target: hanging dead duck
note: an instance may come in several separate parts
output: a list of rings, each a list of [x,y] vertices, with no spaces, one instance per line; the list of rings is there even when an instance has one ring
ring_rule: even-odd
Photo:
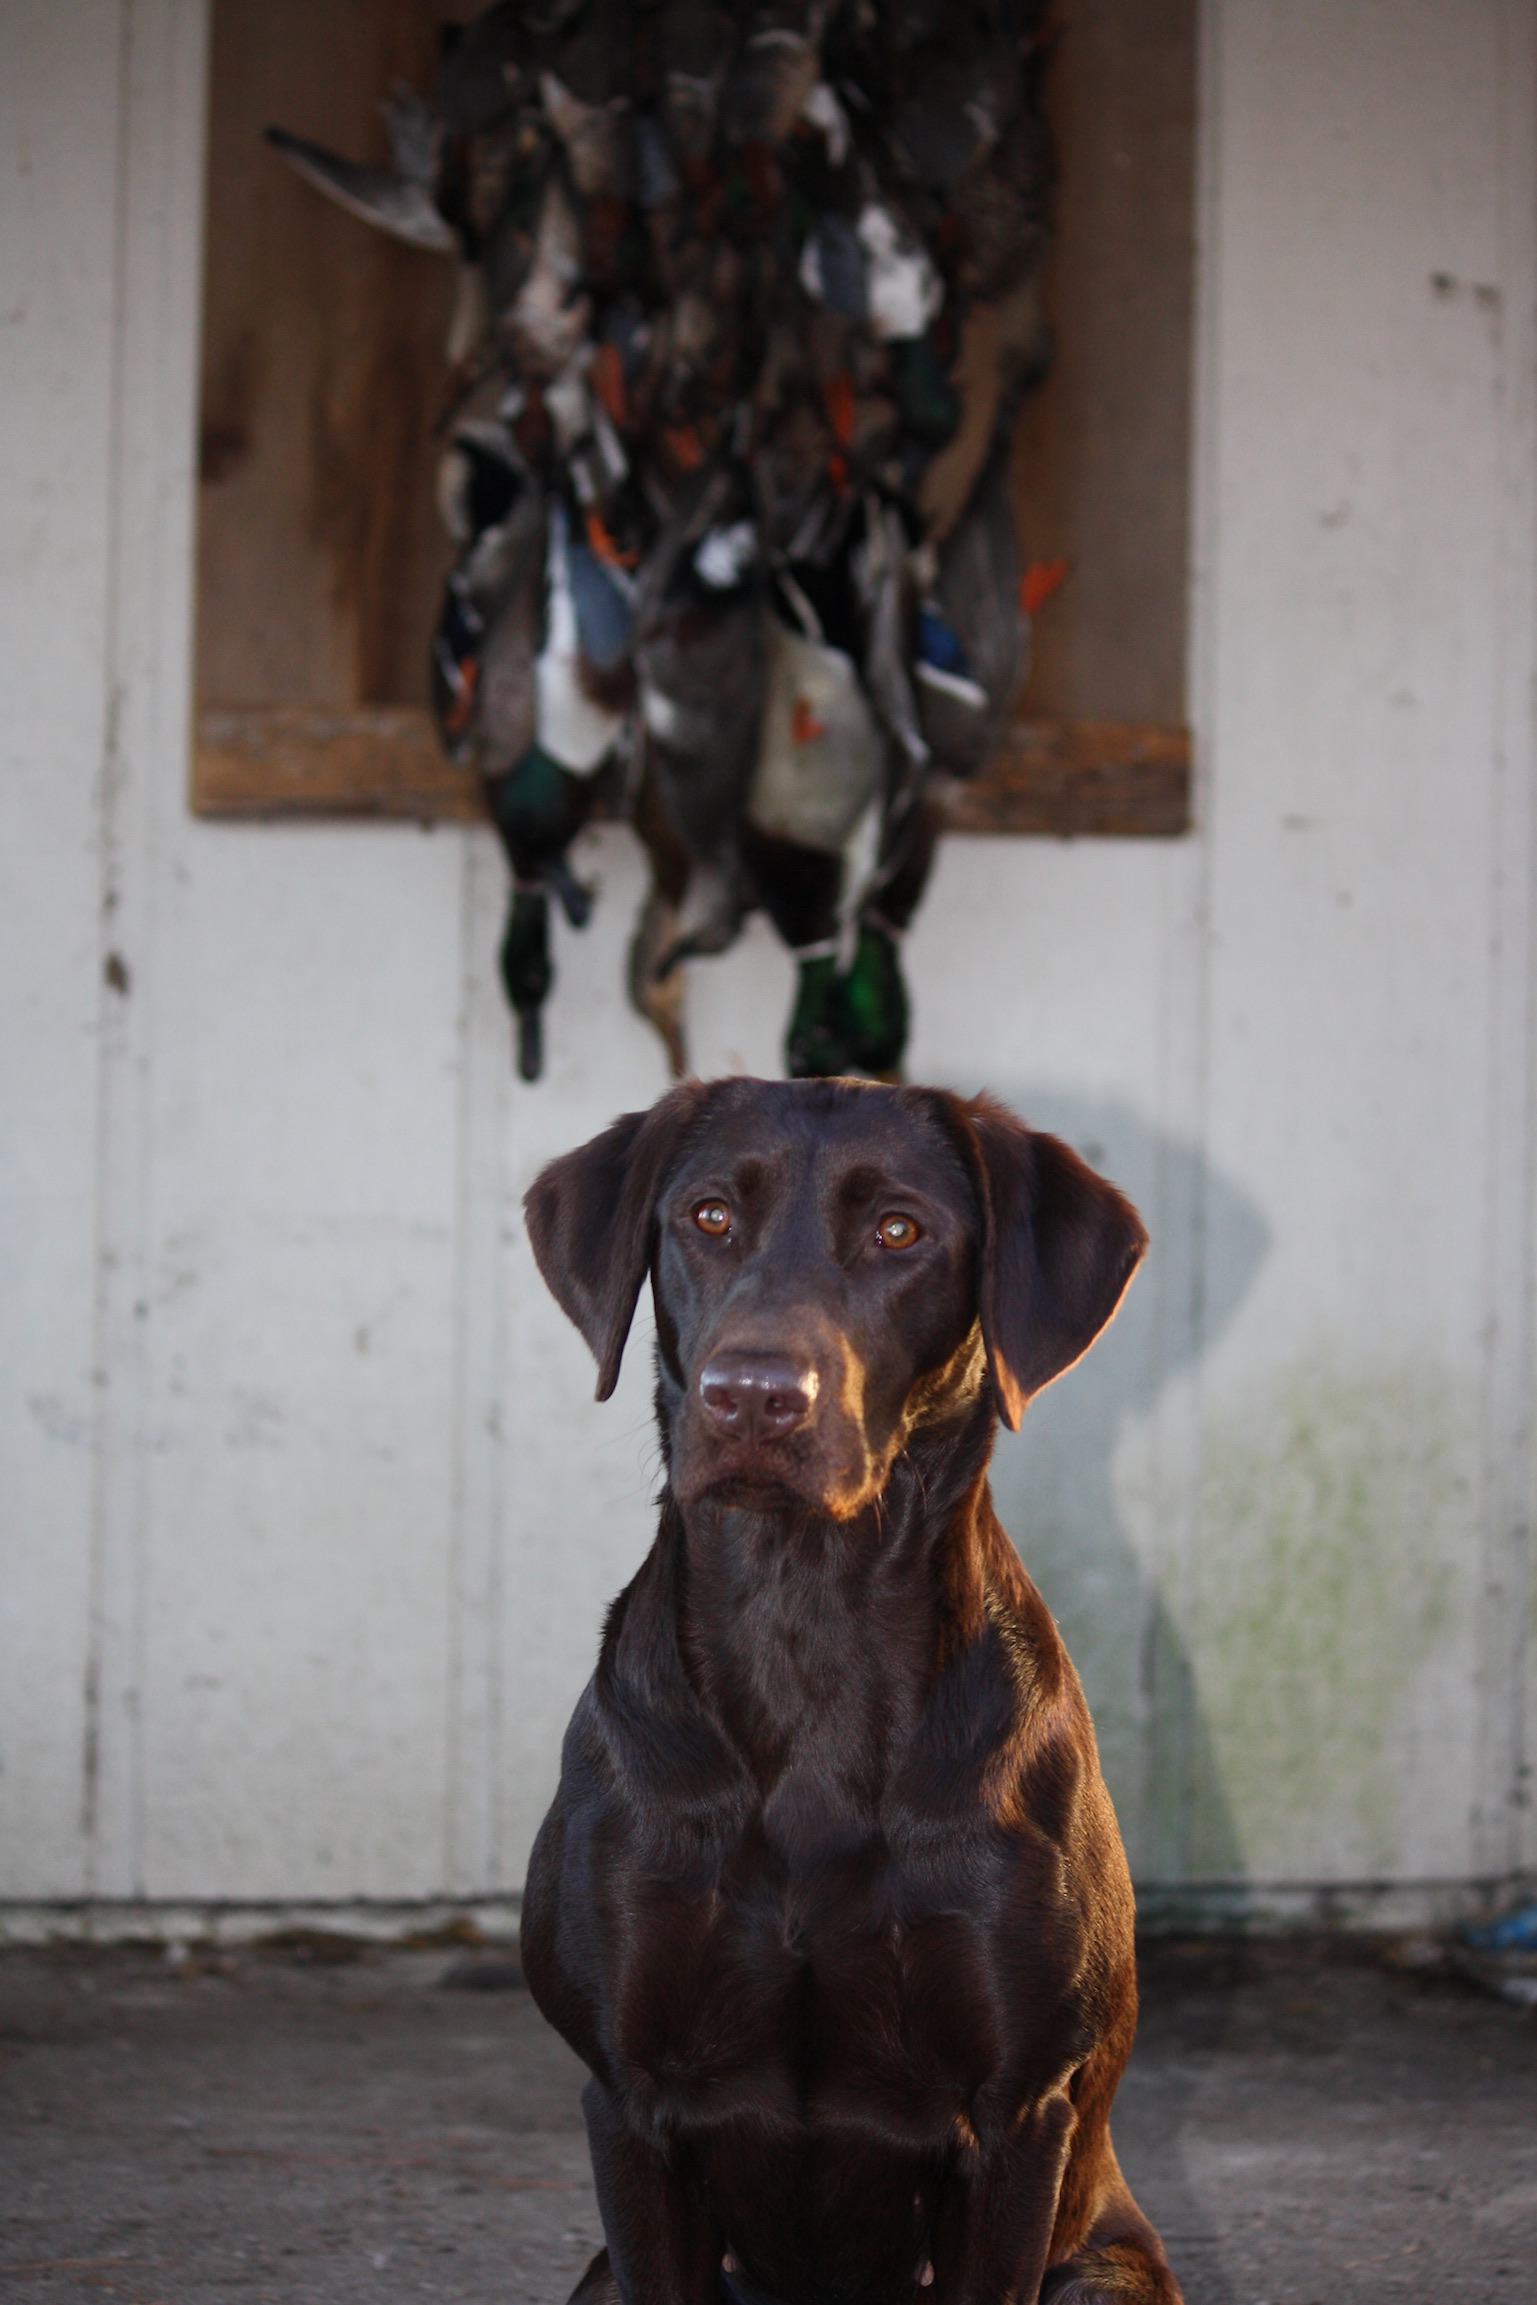
[[[508,772],[488,780],[488,803],[514,872],[511,904],[500,956],[502,978],[518,1024],[518,1068],[524,1080],[538,1079],[543,1067],[543,1010],[553,979],[549,940],[549,895],[556,895],[573,927],[586,926],[591,898],[570,870],[569,845],[594,811],[594,777],[614,755],[627,733],[628,713],[594,694],[602,677],[627,661],[630,640],[626,605],[601,574],[595,574],[587,548],[572,537],[568,508],[557,499],[548,521],[542,645],[533,665],[533,739]]]
[[[853,1068],[840,1009],[840,912],[848,842],[882,787],[886,746],[851,655],[824,639],[819,623],[809,631],[810,607],[802,592],[798,609],[769,618],[769,666],[759,752],[747,804],[747,859],[760,900],[798,965],[796,999],[787,1031],[786,1062],[792,1076],[837,1075]]]
[[[689,861],[675,942],[657,961],[663,974],[685,958],[724,950],[734,938],[752,898],[740,851],[743,810],[756,759],[767,677],[763,599],[764,567],[745,474],[730,465],[703,474],[680,492],[679,503],[651,558],[638,605],[635,652],[639,706],[648,769],[662,808]]]

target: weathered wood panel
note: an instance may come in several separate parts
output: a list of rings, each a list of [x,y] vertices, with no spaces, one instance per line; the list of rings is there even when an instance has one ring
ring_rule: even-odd
[[[277,706],[250,708],[205,707],[199,715],[194,770],[194,803],[197,814],[217,817],[362,816],[466,821],[485,815],[478,778],[446,760],[429,715],[423,708],[373,706],[342,710],[312,707]]]
[[[432,84],[447,10],[434,0],[219,0],[213,9],[200,441],[197,693],[205,703],[332,705],[425,702],[428,640],[448,551],[433,504],[434,425],[454,271],[449,261],[393,243],[337,208],[293,173],[262,138],[272,122],[375,163],[388,158],[381,102],[395,83]]]
[[[949,841],[911,938],[915,1078],[995,1091],[1113,1175],[1147,1212],[1153,1252],[1112,1331],[997,1449],[995,1492],[1081,1668],[1136,1871],[1156,1911],[1422,1924],[1537,1866],[1531,1759],[1532,894],[1537,8],[1533,0],[1379,0],[1309,11],[1237,2],[1207,15],[1197,731],[1209,800],[1195,841]],[[0,1401],[0,1928],[188,1930],[187,1911],[255,1900],[495,1896],[516,1885],[609,1595],[632,1573],[652,1521],[647,1337],[635,1335],[615,1401],[596,1406],[586,1348],[540,1284],[514,1208],[541,1164],[666,1085],[660,1043],[624,1006],[623,961],[644,860],[612,827],[584,833],[579,866],[604,892],[585,934],[558,933],[548,1078],[515,1085],[496,963],[506,877],[488,834],[282,825],[260,836],[185,814],[186,593],[201,26],[197,0],[0,8],[0,211],[27,296],[0,313],[7,716],[0,734],[0,939],[9,994],[1,1066],[0,1264],[7,1393]],[[691,1054],[702,1073],[777,1069],[792,966],[762,921],[690,983]]]
[[[1049,723],[1030,720],[1016,723],[1009,747],[976,779],[952,786],[947,803],[947,822],[954,831],[1062,836],[1173,837],[1191,830],[1190,737],[1186,728],[1122,722]]]
[[[479,813],[471,782],[441,761],[421,718],[380,719],[374,708],[424,706],[428,639],[448,550],[432,505],[433,439],[452,266],[372,234],[293,175],[261,140],[271,120],[366,159],[386,156],[380,103],[395,81],[430,86],[449,8],[427,0],[215,0],[212,67],[202,400],[197,689],[204,716],[191,787],[197,814],[281,817],[290,813],[459,818]],[[1025,710],[1039,729],[956,802],[955,823],[969,830],[1079,834],[1184,831],[1189,821],[1184,691],[1193,104],[1193,0],[1060,0],[1048,92],[1062,163],[1057,245],[1047,286],[1057,350],[1049,382],[1024,413],[1013,472],[1026,553],[1069,561],[1068,579],[1041,610]],[[1104,733],[1112,720],[1157,724],[1159,734],[1139,747]]]
[[[1068,560],[1070,574],[1039,615],[1025,709],[1033,720],[1185,722],[1194,198],[1195,0],[1059,0],[1046,95],[1061,168],[1055,240],[1044,283],[1054,359],[1044,386],[1022,413],[1013,468],[1016,513],[1028,557]]]
[[[344,711],[299,707],[245,708],[205,707],[198,720],[194,801],[199,814],[224,817],[347,816],[467,821],[485,814],[477,778],[445,761],[428,715],[421,709],[373,707]],[[1055,724],[1020,722],[1006,751],[977,779],[947,788],[948,827],[969,833],[1172,837],[1191,829],[1189,731],[1132,723]]]

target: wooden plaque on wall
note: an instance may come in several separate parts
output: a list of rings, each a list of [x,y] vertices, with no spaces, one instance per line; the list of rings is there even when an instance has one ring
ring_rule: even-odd
[[[270,122],[375,163],[387,158],[380,102],[395,83],[431,87],[445,25],[478,11],[426,0],[214,0],[210,94],[198,552],[197,728],[191,805],[201,815],[471,817],[481,813],[476,780],[442,759],[427,712],[427,648],[451,551],[432,502],[452,263],[390,242],[314,193],[262,141]],[[998,761],[951,800],[956,830],[1045,834],[1177,835],[1190,827],[1190,754],[1185,705],[1194,130],[1194,0],[1059,0],[1046,86],[1061,176],[1046,292],[1056,352],[1047,382],[1022,413],[1012,469],[1024,557],[1068,562],[1067,577],[1036,617],[1034,663],[1012,741]]]

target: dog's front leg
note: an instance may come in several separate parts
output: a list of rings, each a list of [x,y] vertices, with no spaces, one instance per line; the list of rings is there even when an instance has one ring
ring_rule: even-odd
[[[1073,2108],[1064,2096],[1052,2096],[1023,2114],[1006,2135],[959,2162],[941,2196],[934,2228],[932,2305],[1036,2305],[1056,2216],[1058,2199],[1075,2121]]]
[[[666,2156],[633,2131],[600,2081],[591,2079],[582,2093],[599,2206],[608,2245],[606,2253],[590,2266],[571,2305],[646,2305],[719,2305],[722,2242],[696,2188],[681,2177]]]

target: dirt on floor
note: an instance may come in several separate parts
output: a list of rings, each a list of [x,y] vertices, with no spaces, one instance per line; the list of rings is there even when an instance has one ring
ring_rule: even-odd
[[[505,1955],[362,1948],[301,1931],[262,1950],[15,1948],[0,1955],[0,2305],[63,2305],[115,2296],[136,2305],[382,2305],[421,2298],[489,2305],[560,2305],[600,2237],[577,2098],[582,2069],[540,2019]],[[1393,1949],[1353,1941],[1162,1941],[1145,1949],[1142,2034],[1119,2099],[1114,2133],[1133,2188],[1162,2231],[1190,2305],[1350,2305],[1400,2299],[1438,2305],[1527,2305],[1537,2296],[1537,2013],[1499,2001],[1422,1947],[1401,1967]]]

